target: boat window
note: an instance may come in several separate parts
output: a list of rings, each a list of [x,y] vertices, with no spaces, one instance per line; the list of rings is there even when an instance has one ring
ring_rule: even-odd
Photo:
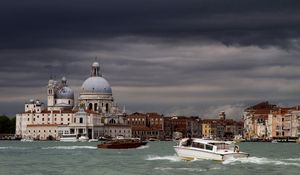
[[[193,142],[192,145],[192,147],[203,149],[204,149],[204,144],[200,143]]]
[[[213,150],[213,146],[211,145],[206,145],[206,150]]]
[[[221,144],[216,144],[218,150],[219,149],[229,149],[229,145],[224,143],[219,143]]]

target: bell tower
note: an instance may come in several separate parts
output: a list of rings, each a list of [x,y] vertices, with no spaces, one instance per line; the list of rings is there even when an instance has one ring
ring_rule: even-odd
[[[55,92],[55,82],[51,77],[48,83],[47,90],[47,103],[48,107],[53,107],[55,104],[55,94],[54,96]]]

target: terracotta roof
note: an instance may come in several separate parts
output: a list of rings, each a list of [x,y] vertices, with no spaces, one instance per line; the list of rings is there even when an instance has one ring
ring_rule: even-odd
[[[271,110],[269,109],[273,109],[277,106],[273,104],[271,104],[267,101],[263,102],[262,102],[247,108],[246,110],[253,110],[266,109]]]
[[[138,126],[133,126],[132,129],[134,131],[157,131],[162,130],[162,128],[150,127],[152,128],[148,127]]]
[[[104,127],[126,127],[130,128],[132,127],[128,125],[116,124],[105,124]]]

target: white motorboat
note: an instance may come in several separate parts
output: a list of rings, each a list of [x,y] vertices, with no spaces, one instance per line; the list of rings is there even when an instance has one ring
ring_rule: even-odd
[[[226,160],[230,158],[237,158],[248,157],[249,155],[248,153],[242,152],[239,150],[239,146],[232,142],[227,141],[223,141],[207,140],[196,138],[185,138],[181,140],[177,146],[173,146],[176,152],[179,157],[185,160],[206,159],[215,160],[219,160],[221,161]]]
[[[60,141],[67,142],[77,142],[78,141],[77,136],[76,134],[63,134],[61,138],[60,137]]]
[[[99,137],[99,139],[97,140],[102,141],[106,141],[108,139],[105,137]]]
[[[100,140],[96,139],[89,139],[88,142],[98,142]]]
[[[78,139],[78,141],[82,142],[86,142],[90,140],[89,139],[87,136],[80,136]]]
[[[33,142],[33,139],[28,137],[29,138],[23,138],[19,141],[26,142]]]

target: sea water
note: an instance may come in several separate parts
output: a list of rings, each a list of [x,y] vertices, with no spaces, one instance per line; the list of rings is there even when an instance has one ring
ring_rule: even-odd
[[[145,146],[140,147],[136,149],[115,150],[109,149],[98,149],[95,142],[75,143],[39,141],[33,142],[7,141],[0,141],[0,175],[91,175],[171,175],[215,174],[229,175],[236,174],[264,174],[268,175],[283,174],[300,174],[300,144],[290,143],[240,143],[240,150],[251,154],[249,158],[227,160],[223,162],[207,160],[185,161],[181,160],[177,157],[173,148],[176,143],[171,141],[167,142],[158,141],[156,142],[150,142]]]

